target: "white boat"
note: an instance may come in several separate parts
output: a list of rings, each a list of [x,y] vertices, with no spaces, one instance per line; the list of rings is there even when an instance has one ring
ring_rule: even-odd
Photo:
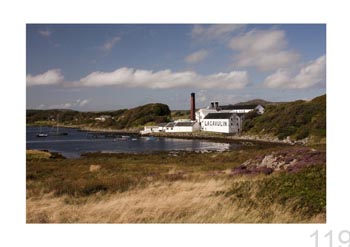
[[[46,137],[49,135],[45,133],[39,133],[35,136],[40,137]]]
[[[156,138],[152,136],[148,136],[150,137],[145,137],[146,142],[147,141],[151,141],[156,140]]]
[[[40,137],[46,137],[49,135],[46,133],[42,133],[42,129],[41,131],[42,127],[40,125],[40,128],[39,133],[35,136]]]

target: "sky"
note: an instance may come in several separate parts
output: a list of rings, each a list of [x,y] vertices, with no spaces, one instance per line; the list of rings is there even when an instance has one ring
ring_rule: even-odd
[[[98,111],[130,108],[149,103],[165,103],[173,110],[189,109],[191,92],[196,93],[196,107],[205,107],[212,101],[218,101],[222,104],[232,104],[257,98],[272,101],[290,101],[299,99],[308,100],[326,93],[326,25],[320,24],[153,24],[26,24],[26,95],[27,109],[72,109],[82,111]]]

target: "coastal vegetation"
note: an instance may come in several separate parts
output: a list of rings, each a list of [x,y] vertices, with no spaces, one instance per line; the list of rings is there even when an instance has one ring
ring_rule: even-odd
[[[60,125],[71,126],[97,128],[126,129],[141,128],[143,126],[149,124],[156,124],[170,121],[170,110],[168,105],[157,103],[140,106],[130,109],[122,109],[114,111],[92,112],[82,112],[62,109],[44,110],[27,110],[27,116],[26,120],[28,125],[56,125],[58,120]],[[97,120],[103,116],[103,121]]]
[[[243,131],[239,134],[246,137],[253,136],[264,138],[270,137],[282,140],[288,139],[293,141],[306,140],[311,143],[325,143],[326,137],[326,94],[309,101],[300,100],[292,102],[270,102],[258,99],[246,102],[237,103],[239,104],[251,104],[253,103],[265,105],[265,113],[260,115],[253,111],[246,114],[243,126]],[[179,119],[189,119],[189,110],[176,110],[170,111],[169,107],[164,104],[156,103],[145,105],[130,109],[122,109],[114,111],[92,112],[82,112],[70,110],[27,110],[27,125],[56,125],[59,118],[59,125],[65,126],[76,127],[88,129],[102,129],[132,131],[139,131],[146,125],[154,125]],[[216,133],[203,133],[204,136],[212,136],[217,137]],[[101,116],[106,117],[102,120],[98,120]]]
[[[238,137],[219,133],[198,132],[188,133],[157,133],[161,136],[165,134],[169,137],[184,138],[199,138],[232,143],[239,141],[242,146],[238,149],[221,152],[193,152],[179,151],[133,154],[86,153],[75,159],[67,159],[58,153],[27,149],[26,179],[26,210],[28,223],[325,223],[326,216],[326,94],[309,101],[297,101],[286,103],[259,102],[264,103],[266,108],[263,116],[251,111],[246,116],[243,132]],[[82,112],[67,110],[27,110],[27,124],[40,125],[54,125],[58,123],[67,126],[129,130],[142,128],[143,125],[152,125],[176,119],[188,118],[189,111],[171,111],[166,104],[149,104],[135,108],[101,112]],[[282,141],[293,140],[285,143],[255,141],[255,137],[271,136]],[[307,145],[300,145],[303,141],[293,141],[312,139]],[[106,115],[103,121],[95,119]],[[254,137],[251,141],[246,141],[250,137]]]
[[[165,152],[142,154],[114,154],[88,153],[77,159],[66,159],[62,157],[42,154],[38,155],[29,150],[27,154],[27,223],[33,223],[98,223],[153,223],[157,222],[170,223],[249,223],[277,222],[281,223],[298,222],[325,222],[326,206],[326,188],[325,147],[314,149],[303,147],[269,146],[257,145],[245,145],[242,149],[223,152]],[[277,167],[276,160],[282,164],[289,164],[287,169]],[[268,159],[272,154],[276,155],[276,159]],[[295,159],[291,159],[293,153],[298,153]],[[246,164],[256,163],[255,167]]]
[[[292,102],[271,105],[267,105],[264,114],[259,115],[254,112],[251,112],[246,115],[243,131],[246,134],[252,134],[265,135],[265,134],[277,136],[280,140],[289,137],[295,140],[299,140],[310,137],[317,138],[317,142],[325,142],[326,134],[326,95],[317,97],[310,101],[306,101],[300,100]]]

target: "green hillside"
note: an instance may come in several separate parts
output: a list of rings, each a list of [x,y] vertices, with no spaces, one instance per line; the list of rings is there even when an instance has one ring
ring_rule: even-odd
[[[265,107],[265,106],[269,105],[273,105],[285,103],[286,102],[272,102],[261,99],[255,99],[251,100],[243,102],[236,103],[235,105],[261,105]]]
[[[276,136],[280,139],[284,139],[289,136],[293,139],[298,140],[303,139],[310,136],[322,138],[326,138],[326,95],[317,97],[310,101],[304,101],[300,100],[292,102],[273,105],[267,105],[264,114],[260,116],[253,112],[247,114],[243,129],[244,132],[250,134],[268,134]]]
[[[123,109],[114,111],[92,112],[82,112],[70,110],[55,109],[53,110],[27,110],[27,124],[55,125],[58,117],[59,124],[66,125],[73,125],[90,127],[119,129],[134,128],[149,124],[155,124],[163,122],[168,122],[170,119],[170,111],[168,105],[157,103],[145,105],[130,109]],[[94,119],[104,115],[111,116],[104,121],[98,121]]]

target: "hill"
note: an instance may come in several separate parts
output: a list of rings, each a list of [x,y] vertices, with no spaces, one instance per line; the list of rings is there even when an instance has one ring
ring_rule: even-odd
[[[249,113],[246,115],[246,119],[244,123],[243,131],[248,134],[255,134],[262,135],[267,134],[276,136],[280,139],[284,139],[289,136],[292,139],[299,140],[308,137],[317,137],[321,139],[326,137],[326,95],[317,97],[310,101],[304,101],[300,100],[292,102],[271,105],[267,105],[263,115],[258,115],[254,112]]]
[[[57,123],[57,119],[59,119],[59,124],[66,125],[72,125],[96,128],[103,128],[122,129],[139,127],[145,125],[170,121],[170,110],[167,104],[153,103],[130,109],[124,109],[113,111],[91,112],[82,112],[71,110],[60,109],[46,110],[27,110],[27,124],[48,125],[53,125]],[[104,115],[104,116],[109,116],[103,121],[99,121],[94,119]]]
[[[254,99],[252,100],[248,100],[250,101],[236,103],[235,105],[261,105],[263,106],[272,105],[284,103],[285,102],[274,102],[266,101],[262,99]]]

